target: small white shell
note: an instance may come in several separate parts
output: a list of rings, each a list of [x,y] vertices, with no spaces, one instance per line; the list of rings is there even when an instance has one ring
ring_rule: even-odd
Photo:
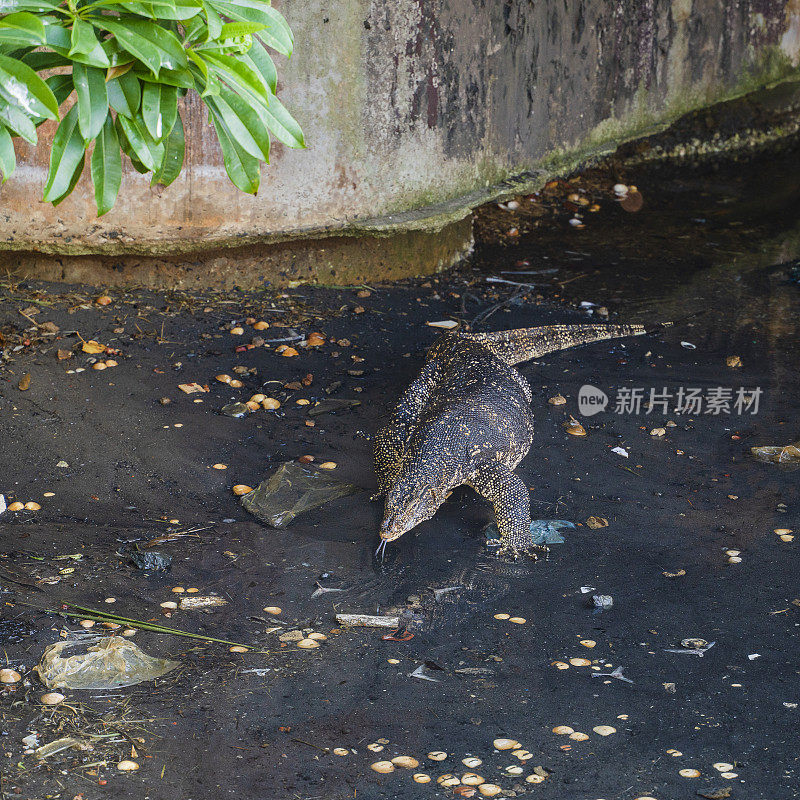
[[[574,733],[574,729],[569,726],[563,725],[553,727],[552,732],[559,735],[570,735]]]
[[[693,778],[700,777],[701,774],[699,770],[690,768],[685,768],[680,770],[679,771],[679,776],[687,778]]]
[[[481,758],[474,757],[467,757],[462,759],[462,763],[466,766],[470,768],[474,768],[479,766],[483,763]]]
[[[0,669],[0,683],[5,684],[12,684],[20,681],[22,677],[20,673],[10,668]]]
[[[467,772],[462,775],[461,780],[462,784],[469,786],[478,786],[484,783],[485,779],[481,776],[475,773],[471,772]]]
[[[445,760],[448,756],[448,754],[442,751],[433,751],[428,753],[427,757],[431,760],[436,761],[441,761]]]
[[[537,774],[531,774],[525,778],[527,783],[538,784],[542,783],[546,780],[545,777]]]
[[[422,784],[428,783],[431,781],[431,777],[424,773],[415,773],[412,777],[415,782]]]
[[[613,734],[617,732],[613,726],[605,725],[598,725],[593,728],[593,731],[599,735],[604,736],[608,736]]]
[[[717,762],[712,765],[714,769],[718,770],[720,772],[729,772],[734,769],[734,765],[726,762]]]
[[[519,748],[520,744],[516,740],[505,738],[498,738],[493,741],[493,745],[495,749],[503,751],[504,750],[511,750]]]
[[[485,797],[494,797],[500,794],[502,790],[500,786],[493,784],[484,783],[478,787],[478,791]]]
[[[367,749],[373,752],[380,752],[384,749],[383,745],[376,743],[372,743],[367,745]]]
[[[574,732],[568,736],[569,738],[576,741],[585,741],[590,738],[587,734],[580,732]]]
[[[349,755],[350,751],[346,748],[341,747],[337,747],[332,750],[333,754],[340,756],[345,756]]]
[[[411,769],[415,768],[419,766],[418,760],[410,756],[404,755],[400,755],[391,759],[391,763],[400,768]]]
[[[130,760],[122,760],[117,765],[117,769],[121,771],[135,771],[139,769],[139,765],[137,762]]]
[[[370,767],[373,771],[383,774],[394,772],[395,768],[393,764],[389,761],[379,761],[371,764]]]
[[[51,706],[53,705],[57,705],[64,701],[65,697],[64,695],[58,692],[50,692],[44,694],[40,697],[40,701],[42,704]]]

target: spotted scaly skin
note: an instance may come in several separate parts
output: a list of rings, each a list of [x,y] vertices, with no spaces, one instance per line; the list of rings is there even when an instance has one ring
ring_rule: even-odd
[[[527,381],[512,365],[588,342],[644,334],[642,325],[557,325],[489,333],[448,332],[442,335],[429,350],[424,368],[403,394],[388,424],[375,435],[375,462],[380,496],[385,495],[384,517],[379,534],[384,543],[394,540],[434,515],[453,489],[465,483],[493,504],[501,539],[501,551],[514,557],[525,554],[536,557],[529,526],[531,522],[529,489],[513,471],[531,447],[534,429],[530,402],[533,394]]]

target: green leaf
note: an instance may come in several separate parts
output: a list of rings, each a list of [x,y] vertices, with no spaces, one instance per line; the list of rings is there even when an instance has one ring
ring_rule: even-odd
[[[3,175],[3,184],[14,173],[16,166],[16,160],[13,142],[9,131],[4,127],[0,127],[0,170]]]
[[[291,55],[293,48],[293,36],[287,22],[278,11],[260,0],[208,0],[219,13],[236,20],[263,23],[267,28],[258,33],[259,38],[266,44],[287,57]]]
[[[45,41],[45,27],[40,17],[28,12],[17,12],[8,14],[0,19],[0,30],[15,33],[21,37],[27,44],[43,44]]]
[[[252,46],[248,53],[240,57],[242,61],[256,69],[269,87],[273,94],[277,94],[277,71],[273,61],[266,49],[257,39],[254,39]]]
[[[159,184],[168,187],[179,175],[183,165],[185,150],[185,136],[183,124],[179,114],[171,131],[164,143],[165,150],[163,160],[160,167],[153,175],[151,185]]]
[[[220,82],[216,75],[208,70],[208,65],[198,56],[192,50],[188,50],[187,54],[192,62],[191,69],[196,81],[202,85],[201,98],[220,95]],[[196,75],[199,71],[200,76]]]
[[[208,39],[215,39],[219,38],[223,23],[219,15],[210,3],[203,1],[202,4],[207,23],[208,31]]]
[[[226,171],[233,184],[242,191],[251,194],[257,194],[260,182],[260,161],[243,150],[231,136],[224,124],[218,117],[214,116],[213,121],[222,151]]]
[[[46,41],[47,46],[57,54],[67,59],[68,64],[75,62],[84,63],[92,66],[105,67],[110,66],[110,60],[102,45],[99,44],[89,55],[79,53],[69,54],[72,44],[70,31],[59,25],[49,25],[45,27]]]
[[[59,106],[67,99],[74,89],[72,74],[57,74],[46,78],[45,81],[53,93]]]
[[[141,67],[141,65],[136,65],[133,70],[142,82],[158,83],[178,88],[194,88],[195,83],[191,73],[188,69],[174,70],[162,69],[157,77],[150,72]]]
[[[287,146],[294,149],[305,148],[305,142],[302,130],[296,121],[276,97],[272,94],[268,107],[258,106],[258,112],[269,128],[270,132],[280,141]]]
[[[157,170],[163,160],[164,146],[153,139],[147,130],[140,116],[130,119],[118,115],[118,120],[132,149],[141,163],[150,171]]]
[[[255,102],[266,105],[270,100],[270,94],[268,86],[257,70],[245,63],[238,57],[209,52],[198,53],[207,63],[211,71],[215,72],[221,77],[251,98]]]
[[[175,87],[162,85],[157,83],[145,83],[143,88],[142,101],[142,115],[146,128],[154,140],[159,142],[166,138],[171,131],[177,116],[177,92]]]
[[[111,116],[108,115],[96,140],[91,161],[91,175],[94,187],[98,216],[101,216],[113,208],[120,188],[122,172],[120,145]]]
[[[4,0],[1,7],[3,15],[11,12],[22,11],[39,12],[44,13],[58,9],[61,0]]]
[[[85,152],[84,152],[75,168],[66,190],[61,196],[55,198],[51,201],[54,207],[57,206],[71,194],[75,187],[83,171],[85,163]]]
[[[67,113],[61,121],[55,134],[51,150],[49,171],[44,190],[44,201],[54,201],[65,196],[68,192],[77,167],[83,160],[85,149],[85,144],[78,125],[78,109],[76,104]]]
[[[117,113],[130,118],[134,117],[140,106],[141,90],[139,79],[131,71],[107,82],[106,87],[109,104]]]
[[[77,18],[73,23],[70,40],[70,46],[69,55],[73,56],[76,54],[89,55],[95,51],[100,45],[93,28],[89,23]]]
[[[72,65],[73,61],[67,56],[52,52],[38,51],[33,51],[22,57],[21,60],[37,72]]]
[[[93,140],[100,133],[108,113],[108,99],[104,71],[96,67],[90,67],[80,64],[75,64],[73,68],[73,80],[77,95],[77,103],[79,111],[79,125],[82,136],[87,142]]]
[[[4,124],[12,133],[21,137],[33,145],[37,144],[36,126],[33,120],[23,112],[15,105],[10,105],[0,98],[0,122]]]
[[[226,128],[230,134],[247,153],[256,158],[268,162],[270,146],[269,132],[266,125],[259,116],[255,107],[237,95],[227,87],[223,87],[219,97],[208,99],[207,104],[215,117],[220,116],[224,122]]]
[[[115,123],[115,129],[117,133],[121,149],[130,159],[132,164],[136,171],[143,174],[151,171],[143,164],[139,160],[125,133],[121,123],[121,117],[117,116]]]
[[[26,64],[6,56],[0,54],[0,94],[10,103],[16,104],[26,113],[49,119],[58,119],[58,104],[52,92],[45,82]]]
[[[177,36],[172,32],[152,21],[133,18],[120,19],[105,16],[91,18],[92,24],[113,34],[122,48],[145,64],[157,77],[162,67],[173,70],[185,68],[187,64],[186,54]]]
[[[262,30],[268,27],[263,23],[243,21],[228,23],[222,25],[221,30],[216,39],[223,40],[249,35]]]

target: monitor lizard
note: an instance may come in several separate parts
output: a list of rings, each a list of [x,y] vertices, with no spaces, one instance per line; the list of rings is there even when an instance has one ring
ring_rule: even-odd
[[[535,557],[536,547],[532,540],[529,489],[514,470],[530,449],[534,428],[530,403],[533,396],[528,381],[514,368],[515,364],[585,343],[647,333],[643,325],[582,324],[545,326],[488,333],[445,332],[430,348],[422,371],[405,391],[389,421],[376,435],[374,451],[378,488],[376,497],[385,496],[384,516],[380,529],[380,549],[434,515],[453,489],[465,483],[493,504],[501,539],[501,552],[515,558],[525,554]]]

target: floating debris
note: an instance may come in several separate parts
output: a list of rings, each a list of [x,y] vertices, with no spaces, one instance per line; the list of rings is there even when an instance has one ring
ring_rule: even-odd
[[[611,672],[591,672],[591,678],[603,677],[607,677],[620,680],[632,684],[635,682],[623,675],[623,667],[619,666]]]

